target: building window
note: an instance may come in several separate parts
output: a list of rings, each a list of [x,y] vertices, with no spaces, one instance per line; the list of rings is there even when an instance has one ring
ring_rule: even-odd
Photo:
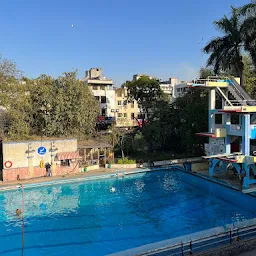
[[[98,86],[97,85],[93,85],[93,90],[98,90]]]
[[[133,120],[135,117],[134,113],[131,113],[131,119]]]
[[[102,116],[105,116],[106,114],[106,109],[103,108],[102,110],[101,108],[101,112]]]
[[[127,118],[127,113],[124,113],[124,118]]]
[[[117,105],[120,106],[122,105],[122,101],[117,101]]]
[[[106,103],[106,96],[101,96],[101,103]]]
[[[66,159],[67,160],[61,160],[61,166],[69,166],[70,168],[70,160]]]
[[[122,117],[122,113],[118,113],[118,117]]]
[[[132,101],[131,104],[131,108],[134,108],[134,101]]]
[[[105,90],[105,86],[101,85],[100,88],[100,90]]]
[[[99,101],[100,97],[99,96],[95,96],[95,100]]]

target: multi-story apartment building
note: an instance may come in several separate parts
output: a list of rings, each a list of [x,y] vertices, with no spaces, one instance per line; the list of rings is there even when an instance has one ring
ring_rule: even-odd
[[[116,122],[115,122],[117,127],[124,127],[128,128],[130,127],[134,127],[138,125],[137,119],[138,115],[138,105],[136,101],[130,102],[128,102],[127,93],[127,88],[119,88],[115,90],[115,118]]]
[[[145,76],[149,78],[150,79],[160,80],[158,78],[144,74],[136,74],[134,75],[133,76],[133,80],[137,80],[143,76]]]
[[[176,78],[171,78],[167,81],[164,81],[160,82],[160,86],[164,93],[165,93],[168,95],[170,102],[172,102],[176,100],[179,97],[183,96],[186,91],[187,93],[187,87],[188,89],[187,83],[183,82],[181,82]]]
[[[99,101],[99,105],[101,109],[101,113],[98,113],[103,117],[114,117],[114,114],[113,109],[115,109],[115,91],[113,87],[113,80],[108,78],[104,77],[102,72],[102,68],[91,68],[90,70],[86,71],[86,76],[84,80],[85,82],[92,91],[95,98]]]
[[[188,86],[186,82],[181,82],[181,83],[174,85],[173,88],[172,101],[174,101],[178,98],[183,96],[186,92],[187,94],[188,88]]]

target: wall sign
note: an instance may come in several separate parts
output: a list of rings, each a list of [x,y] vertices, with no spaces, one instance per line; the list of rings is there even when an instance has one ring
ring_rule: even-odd
[[[45,155],[46,153],[46,148],[42,146],[38,148],[37,153],[40,155]]]

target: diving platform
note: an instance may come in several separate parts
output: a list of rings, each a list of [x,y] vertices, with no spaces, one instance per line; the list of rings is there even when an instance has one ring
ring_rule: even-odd
[[[215,132],[214,133],[212,132],[205,132],[197,133],[194,135],[203,137],[216,138],[225,138],[226,136],[226,129],[224,128],[216,128]]]
[[[256,113],[256,106],[224,106],[224,109],[220,110],[218,110],[218,112],[223,113],[236,113],[240,114],[245,113]]]
[[[216,88],[218,87],[223,88],[227,88],[229,86],[228,79],[219,79],[215,77],[209,77],[206,79],[198,79],[196,80],[192,83],[188,83],[188,86],[192,88],[194,87],[199,88]]]
[[[219,154],[207,156],[202,156],[203,159],[219,158],[230,157],[234,157],[239,155],[243,155],[242,154],[241,152],[235,152],[237,153],[228,154],[224,153],[226,154]]]
[[[196,136],[207,137],[216,138],[216,137],[215,133],[210,133],[204,132],[206,133],[201,132],[203,133],[196,133]]]
[[[216,77],[209,77],[206,79],[198,79],[187,85],[192,88],[207,88],[209,92],[208,109],[208,132],[204,132],[196,133],[197,136],[206,137],[210,140],[205,144],[204,153],[208,155],[201,157],[209,162],[209,175],[212,176],[219,172],[228,172],[230,166],[237,171],[240,177],[244,177],[242,185],[243,189],[250,189],[253,184],[256,188],[256,155],[252,152],[253,148],[252,140],[256,140],[256,101],[252,99],[240,84],[240,78]],[[235,147],[237,151],[242,151],[237,153],[233,153]]]
[[[242,192],[248,194],[254,192],[256,192],[256,187],[252,187],[254,188],[244,189],[243,188]]]

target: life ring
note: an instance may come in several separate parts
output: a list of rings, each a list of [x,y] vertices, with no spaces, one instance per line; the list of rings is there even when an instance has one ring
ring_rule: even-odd
[[[4,165],[6,168],[11,168],[12,166],[12,162],[10,161],[6,161]]]

